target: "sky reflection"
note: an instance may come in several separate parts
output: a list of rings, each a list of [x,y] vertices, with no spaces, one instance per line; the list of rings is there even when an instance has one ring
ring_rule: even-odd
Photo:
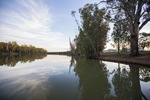
[[[0,90],[4,92],[0,94],[1,95],[5,95],[10,94],[8,98],[12,98],[14,94],[18,94],[18,96],[23,98],[24,97],[27,99],[31,99],[42,100],[46,99],[46,93],[50,92],[51,91],[47,89],[51,89],[52,87],[49,82],[49,78],[52,76],[64,75],[63,74],[65,73],[61,70],[63,70],[67,68],[68,71],[70,57],[58,57],[58,59],[56,55],[57,60],[52,60],[54,56],[50,56],[42,60],[42,62],[39,60],[34,62],[28,63],[17,64],[15,67],[11,68],[10,67],[6,68],[6,67],[0,70]],[[58,66],[56,63],[58,63],[59,62]],[[26,93],[26,97],[25,95]],[[19,99],[18,97],[17,99]]]

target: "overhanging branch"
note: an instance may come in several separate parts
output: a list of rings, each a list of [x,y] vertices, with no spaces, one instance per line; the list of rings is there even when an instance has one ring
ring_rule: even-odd
[[[145,25],[150,21],[150,18],[147,18],[141,25],[139,28],[140,31],[144,26]]]
[[[106,2],[108,1],[104,0],[97,3],[98,6],[100,3],[108,3]]]
[[[146,11],[145,9],[140,16],[141,18],[143,16]]]

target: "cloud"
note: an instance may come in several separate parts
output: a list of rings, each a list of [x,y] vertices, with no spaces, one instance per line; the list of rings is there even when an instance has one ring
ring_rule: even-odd
[[[52,32],[51,30],[51,26],[53,23],[52,15],[48,6],[43,0],[16,0],[14,1],[13,1],[12,5],[8,7],[0,8],[0,35],[1,33],[0,37],[1,41],[6,41],[4,42],[12,41],[16,41],[20,44],[29,44],[44,48],[48,50],[49,51],[56,51],[63,50],[68,48],[67,46],[68,42],[68,38],[65,34],[58,32]]]
[[[141,30],[140,32],[143,32],[150,33],[150,27],[149,29],[150,23],[149,21]]]

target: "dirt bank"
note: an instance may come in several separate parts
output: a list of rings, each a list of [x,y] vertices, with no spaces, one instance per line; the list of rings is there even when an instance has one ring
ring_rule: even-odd
[[[125,63],[135,64],[142,65],[150,67],[150,55],[141,55],[136,57],[132,57],[128,55],[124,55],[112,54],[104,54],[97,59],[99,59],[103,60],[116,62]]]

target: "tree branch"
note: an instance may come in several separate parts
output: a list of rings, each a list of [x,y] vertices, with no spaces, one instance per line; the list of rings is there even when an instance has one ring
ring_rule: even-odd
[[[130,12],[130,11],[127,10],[126,7],[122,7],[123,11],[124,10],[126,15],[132,20],[133,20],[133,16]]]
[[[97,3],[98,6],[100,3],[106,3],[108,2],[104,0]]]
[[[139,20],[140,16],[143,4],[143,0],[138,0],[138,6],[137,10],[136,15],[137,16],[139,17],[137,20]]]
[[[145,9],[141,14],[140,17],[142,17],[146,11]]]
[[[141,25],[139,28],[139,30],[141,30],[145,24],[146,25],[150,20],[150,18],[147,18]]]

